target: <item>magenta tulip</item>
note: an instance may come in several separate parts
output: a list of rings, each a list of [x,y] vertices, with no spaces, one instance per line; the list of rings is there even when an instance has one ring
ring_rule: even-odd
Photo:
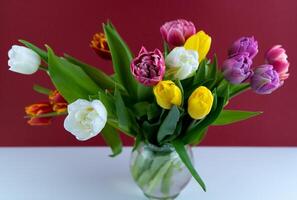
[[[189,21],[182,19],[177,19],[179,20],[170,21],[161,26],[160,31],[163,39],[168,43],[174,46],[182,46],[189,37],[196,33],[196,29],[194,25],[191,21]]]
[[[162,80],[165,73],[165,63],[164,58],[160,50],[156,49],[153,51],[149,52],[143,47],[142,47],[137,57],[132,60],[131,65],[131,71],[134,77],[141,83],[146,86],[151,86],[155,85],[160,81]]]

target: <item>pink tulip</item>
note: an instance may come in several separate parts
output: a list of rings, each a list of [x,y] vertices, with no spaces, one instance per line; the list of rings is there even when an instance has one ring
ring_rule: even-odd
[[[279,74],[280,78],[282,81],[288,78],[289,76],[288,70],[289,68],[289,63],[287,59],[287,57],[288,57],[284,48],[283,49],[281,45],[276,45],[267,51],[267,52],[265,56],[266,62],[271,65],[272,65],[275,71]]]
[[[177,19],[179,20],[170,21],[161,26],[160,31],[163,39],[168,43],[174,46],[182,46],[189,37],[196,33],[196,29],[194,25],[191,21],[189,21],[182,19]]]
[[[146,86],[151,86],[155,85],[160,81],[162,80],[165,73],[165,63],[164,58],[160,50],[156,49],[153,51],[148,51],[143,47],[142,47],[137,57],[134,58],[131,63],[131,71],[136,80],[137,80],[142,84]]]

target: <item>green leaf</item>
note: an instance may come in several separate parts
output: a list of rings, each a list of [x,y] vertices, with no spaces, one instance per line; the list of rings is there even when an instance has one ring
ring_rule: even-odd
[[[133,124],[131,119],[132,117],[129,112],[129,111],[126,106],[118,89],[116,87],[115,92],[115,102],[116,110],[118,121],[118,125],[120,129],[127,130],[127,132],[125,132],[131,136],[136,136],[137,134],[133,130],[134,127],[135,129],[136,124]]]
[[[230,84],[230,95],[229,93],[230,98],[232,98],[245,91],[249,89],[250,89],[250,84],[248,83],[244,83],[236,85]]]
[[[48,58],[47,52],[41,49],[29,42],[24,40],[19,40],[19,42],[23,44],[27,47],[34,51],[35,52],[46,62],[47,62]]]
[[[205,137],[207,133],[208,129],[209,128],[204,128],[206,129],[202,129],[196,133],[197,135],[194,141],[192,141],[191,145],[198,145]]]
[[[87,64],[69,55],[65,54],[64,53],[65,59],[74,64],[81,67],[88,76],[100,87],[104,90],[105,89],[107,89],[114,90],[115,86],[119,87],[120,89],[124,90],[123,86],[122,86],[114,81],[113,79],[101,70],[93,66]]]
[[[98,98],[104,105],[105,106],[108,113],[108,118],[111,119],[109,118],[115,119],[117,118],[116,114],[116,110],[114,97],[107,93],[102,91],[103,92],[98,92]]]
[[[116,156],[122,152],[122,142],[120,137],[119,134],[116,129],[107,124],[106,124],[103,130],[102,131],[102,135],[107,145],[109,145],[113,153],[113,154],[109,156],[114,157]]]
[[[163,43],[164,54],[164,58],[169,54],[170,50],[168,43],[165,41]]]
[[[164,120],[159,129],[157,135],[157,140],[160,144],[162,140],[168,136],[173,135],[175,131],[176,127],[180,117],[180,113],[177,107],[178,106],[173,106]]]
[[[55,86],[64,98],[70,103],[71,103],[80,98],[84,99],[88,99],[90,95],[96,94],[101,90],[85,72],[78,66],[71,63],[64,59],[62,59],[56,56],[51,48],[47,46],[48,52],[48,57],[49,73],[52,81]]]
[[[37,84],[36,83],[33,87],[33,90],[41,94],[48,95],[50,95],[52,91],[52,90],[49,89],[44,87]]]
[[[181,140],[177,139],[178,140],[174,140],[172,143],[176,150],[176,151],[181,159],[185,165],[189,170],[192,175],[195,179],[200,185],[204,191],[206,191],[206,187],[203,181],[195,169],[187,152],[185,148],[184,144]]]
[[[244,120],[248,119],[252,117],[254,117],[258,115],[262,114],[262,112],[252,112],[248,111],[230,110],[222,110],[222,111],[218,117],[213,123],[212,125],[225,125],[230,124]]]
[[[118,33],[110,23],[107,23],[107,24],[103,26],[104,30],[107,40],[109,48],[111,52],[113,65],[116,76],[120,84],[123,85],[126,90],[131,97],[136,96],[137,94],[137,90],[138,84],[132,75],[131,71],[130,70],[130,64],[133,57],[133,56],[125,42],[123,40]]]
[[[139,146],[143,140],[143,137],[141,133],[139,132],[138,132],[135,138],[135,141],[132,151],[135,151]]]
[[[224,97],[225,98],[225,102],[226,104],[229,98],[230,92],[230,85],[228,81],[224,79],[223,79],[219,85],[217,87],[217,92],[218,96]]]
[[[203,82],[206,81],[206,77],[208,73],[207,62],[206,58],[205,60],[204,58],[199,65],[198,69],[195,75],[193,82],[194,85],[199,85]]]
[[[142,117],[146,115],[149,107],[150,105],[150,103],[145,101],[146,102],[139,102],[133,105],[133,109],[134,113],[137,117]]]
[[[159,116],[160,116],[161,110],[159,106],[155,103],[151,103],[153,104],[150,104],[147,110],[147,114],[148,120],[151,120]]]
[[[138,84],[137,87],[137,100],[140,101],[152,101],[154,98],[153,91],[153,87],[143,86],[145,85]]]
[[[180,81],[181,80],[176,80],[174,81],[181,91],[182,101],[181,106],[179,107],[183,107],[184,102],[185,98],[184,91],[183,87]]]
[[[214,58],[211,64],[207,66],[209,66],[208,74],[207,75],[207,79],[211,79],[215,80],[216,78],[217,73],[218,69],[217,71],[218,65],[217,67],[218,63],[217,65],[217,58],[215,54],[214,57]]]

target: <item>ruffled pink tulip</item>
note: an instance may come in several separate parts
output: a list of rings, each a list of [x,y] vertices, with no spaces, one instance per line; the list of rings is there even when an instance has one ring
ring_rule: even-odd
[[[289,71],[289,63],[287,59],[287,57],[288,57],[284,48],[283,49],[281,45],[276,45],[267,51],[267,52],[265,56],[266,62],[271,65],[272,65],[275,71],[279,74],[280,78],[282,81],[288,78],[289,76],[288,69]]]
[[[131,71],[134,77],[141,83],[146,86],[151,86],[155,85],[160,81],[162,80],[165,73],[165,63],[164,58],[160,50],[156,49],[153,51],[149,52],[143,47],[142,47],[137,57],[132,60],[131,65]]]

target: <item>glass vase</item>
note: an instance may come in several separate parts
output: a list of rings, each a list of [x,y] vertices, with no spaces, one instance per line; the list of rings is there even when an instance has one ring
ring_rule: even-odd
[[[179,157],[177,153],[173,147],[169,144],[163,145],[162,147],[158,147],[151,144],[142,143],[132,152],[130,166],[130,170],[134,180],[141,189],[146,196],[151,200],[172,200],[176,198],[189,182],[192,176],[188,170]],[[190,157],[193,162],[193,156],[191,148],[187,146],[187,150]]]

